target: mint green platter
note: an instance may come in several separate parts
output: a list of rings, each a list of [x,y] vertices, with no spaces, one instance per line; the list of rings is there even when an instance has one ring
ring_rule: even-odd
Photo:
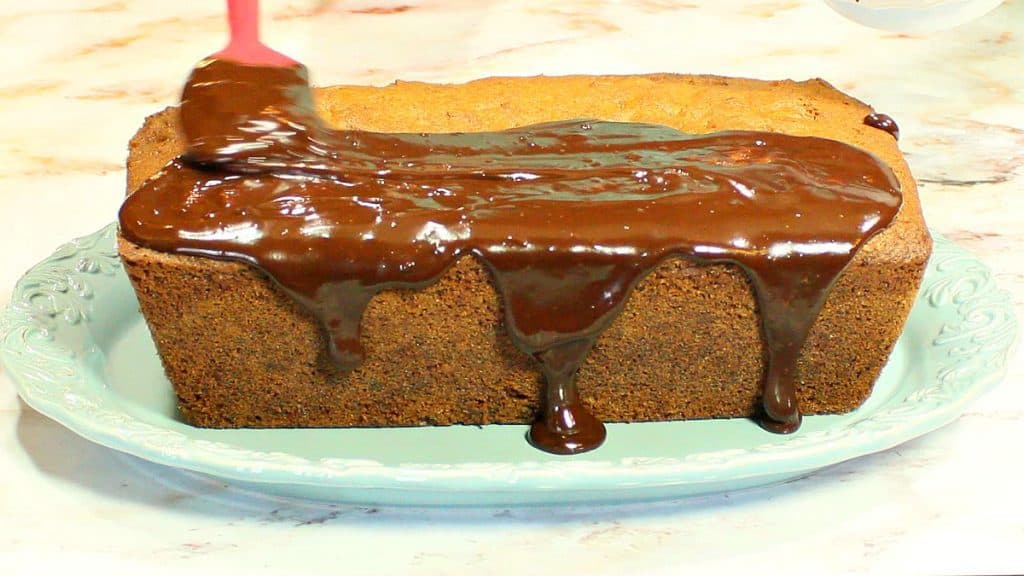
[[[807,417],[801,430],[792,436],[772,435],[745,419],[609,425],[607,443],[596,451],[572,457],[551,456],[531,448],[524,439],[526,426],[466,426],[402,429],[325,429],[213,430],[190,427],[176,416],[174,397],[113,245],[117,228],[113,224],[92,235],[72,241],[29,271],[17,284],[11,303],[0,318],[0,358],[25,403],[93,442],[158,463],[211,475],[244,488],[285,495],[360,504],[445,506],[595,504],[678,497],[745,488],[796,478],[837,463],[895,446],[953,421],[971,400],[996,384],[1003,374],[1017,328],[1009,296],[996,287],[987,266],[939,235],[924,283],[905,329],[868,402],[848,415]]]

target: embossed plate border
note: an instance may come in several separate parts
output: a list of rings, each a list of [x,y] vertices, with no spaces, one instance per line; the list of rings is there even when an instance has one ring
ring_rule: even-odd
[[[791,436],[750,436],[759,440],[733,447],[682,447],[655,455],[594,452],[583,457],[561,458],[530,452],[499,458],[487,456],[455,462],[437,461],[394,462],[337,455],[311,457],[300,450],[270,450],[240,442],[236,431],[223,431],[220,436],[167,419],[140,417],[138,412],[127,410],[102,370],[106,352],[127,323],[142,321],[115,250],[116,226],[110,225],[96,233],[70,242],[26,273],[15,288],[11,304],[0,318],[0,357],[24,402],[91,441],[161,464],[213,475],[246,487],[294,496],[360,503],[407,505],[517,505],[620,502],[682,496],[748,487],[795,478],[833,464],[894,446],[953,421],[968,402],[996,384],[1003,375],[1018,329],[1009,295],[997,287],[987,266],[952,242],[934,233],[935,245],[921,291],[897,349],[901,373],[882,377],[896,382],[853,414],[840,417],[809,417],[807,430]],[[720,434],[749,434],[750,423],[742,420],[620,425],[610,434],[685,435],[698,428]],[[523,445],[522,427],[502,426],[480,429],[467,427],[446,438],[465,439],[485,435],[501,443]],[[272,432],[301,446],[317,432],[283,430]],[[424,434],[424,430],[407,430],[399,434]]]

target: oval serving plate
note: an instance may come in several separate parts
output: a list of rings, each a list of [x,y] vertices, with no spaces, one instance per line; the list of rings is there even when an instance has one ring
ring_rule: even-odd
[[[686,496],[749,487],[792,479],[846,460],[894,446],[953,421],[969,401],[996,384],[1003,373],[1017,329],[1009,296],[996,287],[987,266],[939,235],[921,290],[903,333],[869,400],[860,409],[847,415],[806,417],[801,431],[791,437],[767,434],[751,421],[740,419],[609,425],[608,441],[597,451],[567,458],[533,450],[524,439],[526,426],[509,426],[367,429],[210,430],[191,427],[177,417],[173,396],[115,249],[116,226],[111,225],[96,233],[70,242],[28,272],[17,284],[10,306],[0,318],[0,357],[25,403],[89,440],[154,462],[212,475],[251,489],[285,495],[364,504],[405,505],[518,505],[622,502]]]

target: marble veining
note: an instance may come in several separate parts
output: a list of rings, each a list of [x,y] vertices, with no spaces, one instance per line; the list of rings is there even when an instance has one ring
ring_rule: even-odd
[[[679,574],[682,568],[717,573],[749,570],[770,549],[788,559],[786,566],[768,566],[768,573],[1019,573],[1023,571],[1024,511],[1010,441],[1024,433],[1024,355],[1016,353],[1004,384],[973,405],[956,424],[887,452],[846,463],[784,486],[670,502],[600,509],[453,511],[423,511],[333,506],[268,497],[122,456],[82,440],[21,404],[0,370],[0,515],[0,565],[16,573],[85,570],[177,574],[201,565],[204,571],[274,573],[344,568],[348,574],[462,574],[478,569],[501,573],[531,573],[542,559],[550,569],[576,564],[595,574]],[[385,84],[397,80],[462,81],[482,76],[579,73],[688,72],[775,78],[822,77],[897,119],[902,129],[901,145],[919,182],[926,216],[931,226],[983,258],[993,269],[995,281],[1011,291],[1019,316],[1024,312],[1024,200],[1024,33],[1024,2],[1013,0],[977,22],[947,32],[906,34],[871,30],[843,20],[820,1],[811,1],[539,0],[264,0],[268,40],[311,66],[315,82]],[[44,0],[31,3],[0,2],[0,34],[5,39],[0,80],[0,252],[0,301],[6,302],[19,275],[70,238],[92,232],[112,220],[123,193],[125,145],[143,117],[175,101],[181,83],[194,61],[224,44],[219,2]]]

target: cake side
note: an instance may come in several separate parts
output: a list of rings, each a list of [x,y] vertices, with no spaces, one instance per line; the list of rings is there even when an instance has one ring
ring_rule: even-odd
[[[424,290],[387,292],[375,298],[363,319],[366,364],[350,374],[339,373],[328,358],[318,324],[257,271],[243,265],[163,254],[120,241],[120,251],[185,416],[204,426],[308,426],[444,424],[531,421],[539,403],[540,379],[531,360],[513,346],[502,326],[500,304],[485,270],[471,257],[461,260],[435,285]],[[894,224],[867,244],[837,283],[812,333],[800,363],[803,379],[798,393],[804,414],[854,409],[866,397],[901,328],[916,293],[929,248],[913,182],[891,135],[861,124],[871,109],[818,81],[802,83],[661,75],[626,77],[494,78],[455,86],[401,83],[384,88],[336,87],[318,91],[318,103],[326,120],[339,127],[389,131],[461,131],[490,130],[559,119],[585,117],[664,124],[690,133],[740,128],[833,138],[869,150],[892,167],[904,190],[904,204]],[[759,395],[763,365],[755,351],[762,349],[756,308],[745,274],[730,265],[704,266],[677,259],[663,264],[639,284],[621,316],[601,338],[579,375],[580,392],[598,417],[606,421],[742,416],[751,414]],[[173,109],[150,118],[132,142],[129,163],[129,191],[182,151]]]

